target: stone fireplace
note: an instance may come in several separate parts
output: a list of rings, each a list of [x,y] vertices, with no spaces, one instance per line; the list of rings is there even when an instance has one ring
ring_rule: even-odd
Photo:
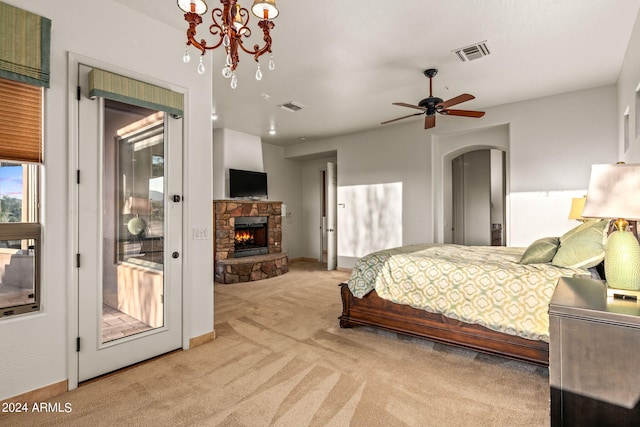
[[[281,202],[268,202],[228,200],[217,200],[213,202],[214,218],[213,224],[214,234],[214,257],[215,281],[221,283],[233,283],[259,280],[283,274],[288,271],[288,256],[282,253],[282,241]]]

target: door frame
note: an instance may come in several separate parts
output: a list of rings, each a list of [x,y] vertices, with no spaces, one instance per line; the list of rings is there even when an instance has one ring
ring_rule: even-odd
[[[337,162],[328,161],[326,167],[327,217],[327,270],[336,270],[338,267],[338,230],[337,205],[338,179]]]
[[[79,355],[76,349],[76,339],[79,328],[79,298],[77,286],[79,275],[75,262],[76,255],[79,251],[79,235],[77,226],[79,219],[78,203],[79,204],[77,177],[77,171],[80,167],[78,150],[79,144],[79,127],[77,89],[79,82],[79,65],[84,65],[123,75],[152,84],[165,87],[185,95],[185,113],[183,117],[183,141],[186,141],[187,91],[170,83],[79,54],[69,52],[67,60],[68,138],[68,188],[70,213],[67,224],[70,241],[68,259],[74,261],[68,264],[68,274],[70,286],[68,286],[67,371],[67,387],[69,391],[78,387],[78,371]],[[188,329],[185,314],[187,297],[184,284],[187,277],[187,269],[183,268],[181,272],[182,289],[181,308],[182,316],[181,329],[183,349],[189,349]],[[183,266],[187,259],[187,223],[184,219],[184,211],[181,232],[181,239],[182,243],[181,254]],[[187,183],[184,179],[184,172],[187,166],[187,144],[184,144],[182,159],[183,181],[183,195],[187,190]]]
[[[506,226],[503,230],[504,244],[508,244],[510,237],[510,206],[509,202],[510,186],[510,124],[507,123],[458,134],[459,139],[452,138],[452,134],[431,135],[432,156],[431,160],[432,172],[433,222],[433,243],[446,243],[451,236],[450,230],[452,223],[451,201],[452,189],[452,176],[451,163],[452,159],[466,152],[484,149],[494,149],[504,152],[503,170],[504,180],[504,219]],[[497,134],[502,136],[497,138],[490,136],[491,143],[487,142],[484,133],[493,129],[497,129]],[[448,227],[449,233],[445,233]]]
[[[467,151],[451,160],[452,178],[452,238],[450,243],[468,245],[491,245],[493,190],[496,184],[503,190],[504,177],[502,172],[504,168],[502,163],[499,168],[500,178],[499,183],[493,181],[495,171],[492,156],[495,151],[501,153],[500,160],[504,162],[503,151],[483,149]],[[500,206],[504,206],[504,191],[501,191],[501,199]],[[501,217],[505,216],[501,212]]]
[[[326,189],[327,185],[326,176],[326,168],[324,168],[319,170],[320,180],[320,208],[319,212],[320,232],[320,251],[317,258],[319,263],[324,263],[324,252],[326,248],[325,242],[326,228]]]

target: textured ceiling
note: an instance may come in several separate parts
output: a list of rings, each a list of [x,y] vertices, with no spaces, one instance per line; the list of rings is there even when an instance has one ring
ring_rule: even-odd
[[[286,145],[379,127],[380,122],[413,113],[411,109],[390,105],[394,102],[417,103],[429,94],[428,80],[422,75],[425,68],[439,68],[433,87],[434,95],[447,99],[463,93],[472,93],[477,99],[456,106],[465,109],[481,109],[497,105],[615,83],[640,6],[640,0],[538,0],[534,1],[490,0],[461,1],[407,0],[403,2],[326,0],[321,2],[278,0],[279,15],[272,33],[276,71],[267,70],[267,54],[261,60],[264,77],[259,83],[254,78],[256,66],[251,56],[242,53],[237,71],[239,86],[234,91],[220,72],[225,61],[221,48],[214,51],[213,77],[214,81],[213,106],[219,118],[213,125],[261,136],[265,142]],[[137,10],[147,10],[151,17],[185,31],[188,26],[174,1],[139,0],[114,0]],[[452,51],[485,40],[492,54],[474,61],[461,62]],[[291,101],[304,105],[303,109],[294,113],[282,110],[277,106]],[[250,45],[263,42],[254,16],[249,26],[255,28]],[[205,23],[198,28],[198,38],[204,38],[210,17],[205,17]],[[440,116],[439,120],[474,120],[466,118]],[[396,123],[412,120],[421,127],[424,119],[417,117]],[[209,8],[218,7],[218,1],[208,0]],[[274,137],[267,133],[272,126],[278,131]],[[191,56],[196,59],[199,53],[192,47]],[[177,61],[183,52],[175,52]]]

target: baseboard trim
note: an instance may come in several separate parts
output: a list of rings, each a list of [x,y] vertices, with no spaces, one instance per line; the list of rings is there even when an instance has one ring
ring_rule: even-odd
[[[314,258],[303,257],[300,257],[296,258],[291,258],[290,257],[289,262],[295,261],[310,262],[319,262],[318,259]]]
[[[45,401],[68,391],[68,380],[64,380],[57,383],[54,383],[31,391],[6,399],[0,402],[10,402],[35,403]]]
[[[216,339],[216,334],[215,330],[214,330],[210,332],[199,336],[198,337],[194,337],[189,340],[189,347],[190,349],[198,346],[201,345],[211,342]]]

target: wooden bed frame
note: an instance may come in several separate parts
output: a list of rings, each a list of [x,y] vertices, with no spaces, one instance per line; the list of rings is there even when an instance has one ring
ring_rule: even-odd
[[[549,348],[547,342],[530,340],[494,331],[479,325],[469,324],[449,318],[443,315],[432,313],[409,306],[397,304],[379,297],[374,290],[360,299],[353,296],[346,283],[340,283],[343,308],[342,314],[339,318],[341,328],[347,328],[360,325],[376,327],[395,332],[428,339],[435,341],[545,366],[549,365]]]

